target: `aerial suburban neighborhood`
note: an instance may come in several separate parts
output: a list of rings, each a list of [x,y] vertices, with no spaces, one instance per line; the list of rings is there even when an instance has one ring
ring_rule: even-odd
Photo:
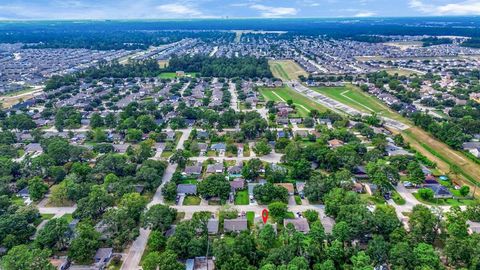
[[[256,19],[250,30],[242,30],[242,20],[128,21],[0,22],[0,269],[145,270],[229,270],[246,269],[277,270],[384,269],[480,269],[480,48],[478,17],[432,18],[431,22],[421,18],[389,19],[383,22],[364,20]],[[372,31],[362,30],[368,21]],[[217,22],[225,23],[220,30]]]

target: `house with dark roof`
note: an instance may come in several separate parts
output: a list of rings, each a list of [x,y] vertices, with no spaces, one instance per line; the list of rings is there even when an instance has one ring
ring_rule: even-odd
[[[427,184],[423,185],[424,188],[428,188],[432,190],[434,193],[434,198],[437,199],[445,199],[452,198],[453,196],[449,189],[444,186],[436,184]]]
[[[245,188],[245,183],[243,178],[237,178],[232,181],[230,181],[231,190],[234,194],[237,190],[240,190]]]
[[[212,219],[214,218],[210,219],[209,219],[207,223],[207,229],[209,234],[218,234],[219,230],[219,220],[217,219]]]
[[[239,232],[248,230],[248,226],[247,219],[243,217],[242,218],[230,219],[225,219],[224,222],[224,232]]]
[[[182,174],[183,175],[187,177],[197,177],[201,175],[202,171],[202,166],[198,164],[194,165],[188,166],[186,166]]]
[[[180,195],[196,195],[197,193],[197,186],[194,184],[181,184],[177,185],[177,194]]]
[[[310,230],[310,228],[307,219],[303,218],[295,218],[293,219],[284,219],[284,227],[287,227],[288,224],[292,224],[297,231],[304,233],[308,233]]]
[[[224,169],[223,163],[217,163],[213,164],[209,164],[207,167],[207,168],[206,172],[210,174],[219,173],[223,173]]]

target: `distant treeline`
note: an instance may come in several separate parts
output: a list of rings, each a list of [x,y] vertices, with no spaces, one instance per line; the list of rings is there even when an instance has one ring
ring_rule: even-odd
[[[192,57],[188,56],[174,57],[170,59],[168,69],[171,71],[181,70],[187,72],[199,72],[201,76],[210,77],[225,77],[229,78],[236,77],[248,78],[261,77],[266,77],[271,78],[272,74],[269,67],[268,62],[266,58],[244,57],[237,57],[231,58],[221,57],[217,58],[197,55]]]
[[[390,41],[391,39],[386,37],[376,36],[362,35],[358,35],[360,36],[355,36],[350,39],[361,42],[376,43],[381,43]]]
[[[14,43],[18,42],[25,43],[24,48],[81,48],[99,50],[115,50],[124,49],[128,50],[143,49],[147,49],[151,46],[156,46],[164,44],[176,42],[186,38],[199,38],[206,41],[219,39],[234,40],[235,33],[211,31],[198,31],[194,32],[190,31],[122,31],[108,32],[103,30],[99,31],[93,31],[89,30],[81,31],[71,31],[66,29],[62,31],[44,31],[38,32],[34,31],[30,32],[11,32],[9,33],[0,31],[0,42],[5,43]]]
[[[467,40],[461,44],[461,46],[475,48],[480,48],[480,38],[473,38],[468,40]]]
[[[425,38],[421,40],[423,43],[423,47],[427,47],[435,45],[448,44],[452,44],[453,42],[451,39],[447,38],[442,38],[432,37],[428,37],[430,38]]]

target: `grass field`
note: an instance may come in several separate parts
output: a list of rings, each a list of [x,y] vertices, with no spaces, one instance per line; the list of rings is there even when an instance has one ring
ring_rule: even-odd
[[[343,87],[334,87],[312,88],[318,92],[337,100],[345,104],[365,112],[375,112],[380,115],[395,119],[411,126],[410,128],[401,132],[404,138],[412,147],[430,160],[436,163],[440,172],[447,174],[459,185],[468,185],[472,187],[472,191],[474,186],[480,187],[480,165],[471,160],[462,153],[451,148],[444,143],[434,138],[431,134],[420,128],[414,126],[411,122],[389,108],[379,100],[372,96],[351,85]],[[476,188],[476,195],[480,195],[480,189]],[[452,167],[456,167],[456,172],[452,172]]]
[[[184,198],[183,205],[200,205],[201,199],[200,197],[194,196],[187,196]]]
[[[422,73],[418,72],[414,71],[415,70],[410,70],[398,68],[388,68],[390,69],[385,69],[385,70],[388,74],[393,75],[398,74],[400,76],[406,76],[415,75],[415,74],[419,75]]]
[[[0,96],[0,103],[2,108],[9,108],[23,101],[25,101],[33,98],[43,90],[37,87],[35,88],[30,88],[20,91],[12,93],[9,93],[3,96]]]
[[[312,87],[310,88],[324,95],[334,99],[342,103],[350,106],[358,110],[368,113],[376,113],[376,114],[392,118],[397,120],[401,117],[390,109],[379,100],[374,97],[369,95],[361,90],[357,87],[352,85],[347,85],[342,87]]]
[[[177,78],[177,76],[175,72],[163,72],[165,73],[161,73],[158,77],[161,79],[173,79]],[[194,78],[196,77],[196,73],[186,73],[184,74],[188,77],[192,77]]]
[[[242,190],[244,191],[240,191],[236,192],[235,201],[235,205],[248,205],[249,203],[249,198],[248,191],[246,190]]]
[[[262,88],[259,90],[260,92],[266,100],[272,100],[278,102],[285,102],[291,99],[296,107],[296,108],[299,115],[304,117],[307,116],[312,109],[315,109],[321,112],[326,111],[326,108],[304,96],[285,86],[280,88]]]
[[[291,60],[272,60],[270,61],[269,62],[270,68],[274,76],[285,81],[294,80],[299,79],[297,78],[301,75],[308,77],[308,73],[301,67],[295,62]]]

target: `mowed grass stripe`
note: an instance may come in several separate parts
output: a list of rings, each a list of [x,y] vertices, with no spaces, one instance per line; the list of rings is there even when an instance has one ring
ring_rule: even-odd
[[[306,97],[285,86],[280,88],[260,88],[260,92],[266,100],[270,100],[278,102],[282,102],[279,96],[285,100],[285,101],[292,100],[294,104],[296,104],[297,109],[302,116],[307,116],[309,111],[314,109],[323,112],[327,109],[315,101],[313,101]]]

